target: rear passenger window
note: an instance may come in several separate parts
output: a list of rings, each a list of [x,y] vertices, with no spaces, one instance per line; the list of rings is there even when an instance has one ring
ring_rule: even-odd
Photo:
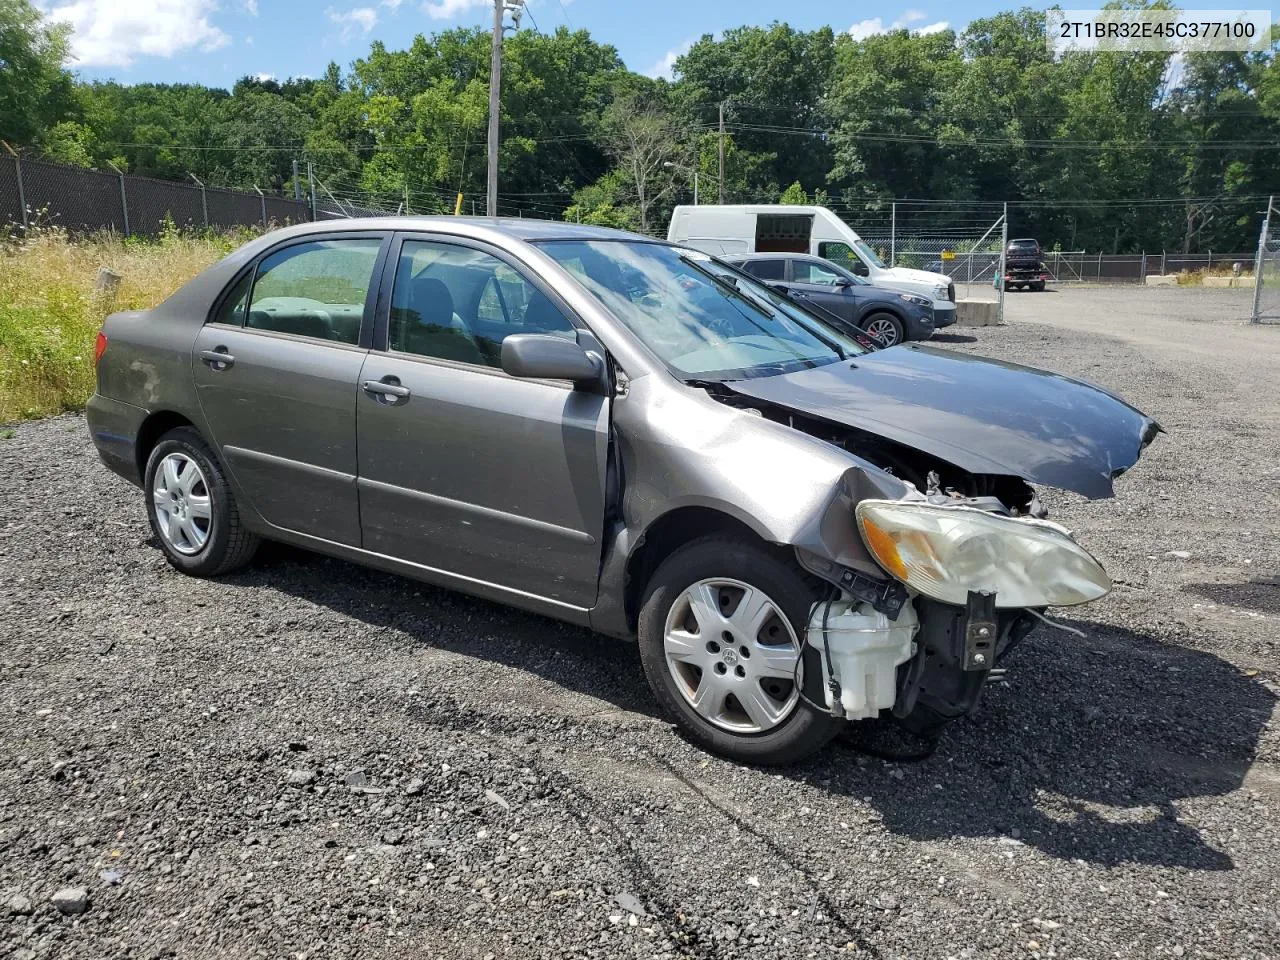
[[[259,265],[247,316],[247,327],[355,345],[358,341],[365,303],[381,241],[377,238],[323,240],[292,245],[265,258]]]
[[[782,281],[784,277],[784,260],[758,260],[746,261],[743,265],[743,269],[752,276],[766,281]]]

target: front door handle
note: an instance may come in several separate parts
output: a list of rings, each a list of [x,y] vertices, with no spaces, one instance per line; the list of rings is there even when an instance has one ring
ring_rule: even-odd
[[[406,401],[411,395],[411,390],[400,383],[397,377],[389,376],[377,381],[371,380],[364,380],[361,385],[364,391],[374,396],[379,402],[388,403],[396,403]]]
[[[236,359],[227,352],[227,347],[219,347],[213,350],[203,350],[200,354],[201,361],[208,363],[215,372],[225,370],[234,365]]]

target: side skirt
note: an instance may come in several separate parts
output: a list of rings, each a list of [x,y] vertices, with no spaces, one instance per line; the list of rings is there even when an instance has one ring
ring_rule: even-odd
[[[582,626],[591,627],[591,610],[497,584],[406,561],[391,556],[260,523],[252,525],[266,538],[398,575]]]

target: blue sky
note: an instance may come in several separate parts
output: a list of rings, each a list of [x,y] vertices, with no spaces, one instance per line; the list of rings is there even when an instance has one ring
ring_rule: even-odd
[[[331,59],[345,66],[367,51],[371,40],[382,40],[391,50],[406,47],[415,34],[491,23],[492,0],[36,0],[46,14],[74,25],[73,47],[78,73],[87,78],[111,78],[126,82],[195,82],[229,87],[243,75],[317,76]],[[526,22],[548,33],[562,25],[588,29],[597,40],[614,45],[630,68],[653,75],[668,73],[674,58],[700,36],[734,26],[784,20],[803,30],[825,25],[862,36],[899,26],[917,30],[961,29],[972,19],[1021,5],[1019,0],[907,0],[895,6],[788,0],[530,0]],[[1228,5],[1219,0],[1196,0],[1197,9]],[[1064,2],[1066,8],[1103,5],[1097,0],[1093,4]]]
[[[74,24],[75,69],[85,78],[112,78],[127,82],[155,81],[192,82],[229,86],[242,75],[318,76],[331,59],[345,66],[366,51],[375,38],[393,49],[406,47],[416,33],[491,23],[491,0],[37,0],[48,15]],[[525,22],[549,33],[561,25],[588,29],[597,40],[614,45],[630,68],[652,74],[668,70],[675,56],[701,35],[743,24],[764,24],[780,18],[804,30],[827,24],[839,31],[875,32],[897,24],[925,30],[947,22],[956,27],[977,16],[1012,5],[976,0],[903,4],[899,9],[806,0],[740,0],[730,3],[719,0],[531,0]]]

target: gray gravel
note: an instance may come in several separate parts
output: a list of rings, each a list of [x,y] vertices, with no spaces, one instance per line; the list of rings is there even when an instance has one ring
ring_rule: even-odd
[[[1280,332],[1196,320],[1214,300],[1189,300],[1187,322],[1115,304],[1116,291],[1011,296],[1008,326],[948,334],[955,348],[1056,368],[1116,387],[1168,428],[1110,501],[1092,504],[1050,493],[1049,507],[1105,561],[1119,584],[1112,597],[1066,617],[1086,638],[1040,629],[1013,658],[1010,685],[992,689],[978,718],[955,727],[930,761],[889,765],[838,746],[792,771],[741,768],[692,749],[655,713],[633,648],[567,626],[298,551],[270,547],[245,571],[213,583],[176,575],[150,543],[140,494],[98,466],[78,416],[18,426],[0,456],[0,957],[830,957],[1280,957],[1280,735],[1274,715],[1280,683],[1280,386]],[[83,887],[88,910],[64,917],[53,897]]]

